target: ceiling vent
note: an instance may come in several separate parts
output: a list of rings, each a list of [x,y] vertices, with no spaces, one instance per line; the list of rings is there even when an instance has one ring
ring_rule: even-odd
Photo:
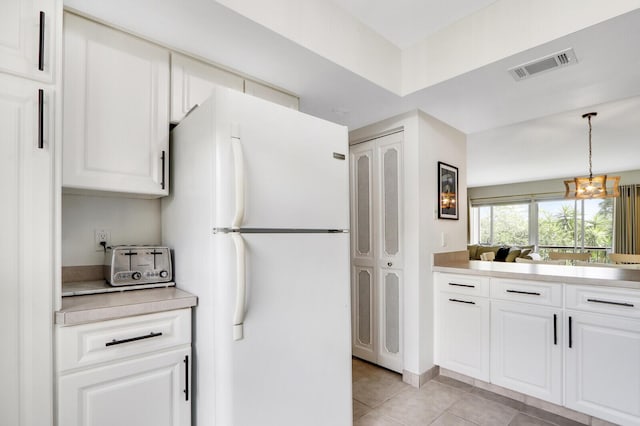
[[[518,81],[552,70],[564,67],[577,63],[577,59],[573,49],[569,48],[560,52],[537,59],[510,69],[508,70],[514,80]]]

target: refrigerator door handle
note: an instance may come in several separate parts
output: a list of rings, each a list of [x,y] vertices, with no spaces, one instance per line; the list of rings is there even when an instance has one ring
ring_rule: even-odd
[[[241,235],[237,233],[230,233],[235,246],[236,254],[236,296],[233,323],[233,337],[234,341],[243,340],[243,326],[245,311],[246,285],[245,262],[245,244]]]
[[[232,229],[240,229],[244,220],[245,206],[244,200],[245,196],[244,167],[244,159],[238,124],[234,123],[232,126],[231,139],[231,143],[234,160],[235,182],[235,215],[232,224]]]

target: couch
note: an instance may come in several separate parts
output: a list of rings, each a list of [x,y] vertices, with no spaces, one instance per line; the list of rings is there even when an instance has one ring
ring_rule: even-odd
[[[497,245],[479,245],[475,244],[473,245],[468,245],[467,247],[469,254],[469,260],[480,260],[480,255],[487,252],[492,252],[496,255],[494,261],[511,262],[515,262],[515,258],[533,259],[532,255],[535,248],[533,245],[519,246]]]

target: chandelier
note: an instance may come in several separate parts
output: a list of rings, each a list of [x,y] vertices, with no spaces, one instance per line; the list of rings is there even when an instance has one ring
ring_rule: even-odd
[[[577,177],[572,180],[564,180],[565,190],[565,198],[570,199],[583,199],[604,198],[617,197],[619,194],[619,188],[618,188],[620,177],[616,176],[598,175],[593,177],[592,170],[592,132],[591,117],[596,116],[598,112],[591,112],[582,115],[582,118],[587,118],[589,129],[589,177]]]

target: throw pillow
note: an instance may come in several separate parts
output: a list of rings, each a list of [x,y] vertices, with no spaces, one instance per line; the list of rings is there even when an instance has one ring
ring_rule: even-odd
[[[500,248],[499,248],[496,254],[494,261],[504,262],[507,257],[509,253],[510,249],[509,247],[502,247]]]
[[[505,259],[505,262],[514,262],[516,258],[520,256],[521,252],[521,250],[517,249],[511,249]]]

